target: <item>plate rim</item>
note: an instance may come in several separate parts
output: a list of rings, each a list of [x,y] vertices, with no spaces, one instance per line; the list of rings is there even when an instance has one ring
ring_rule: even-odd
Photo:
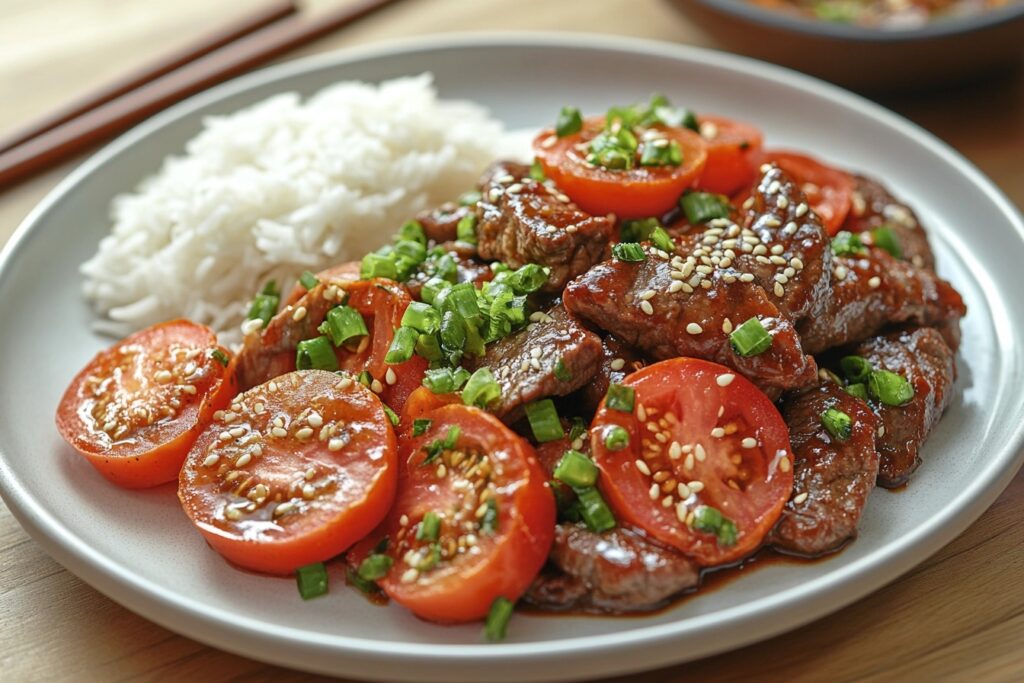
[[[181,596],[126,571],[73,535],[21,486],[0,447],[0,492],[15,518],[46,551],[70,571],[132,611],[171,630],[233,652],[266,659],[272,656],[239,646],[236,633],[250,642],[286,642],[290,649],[325,655],[409,664],[490,664],[509,659],[580,655],[598,648],[608,651],[662,646],[695,631],[712,629],[725,635],[717,646],[692,653],[673,653],[640,663],[624,661],[615,671],[621,672],[706,656],[790,630],[844,607],[900,576],[955,538],[981,515],[1006,487],[1024,461],[1024,426],[1022,422],[972,483],[947,508],[910,534],[901,547],[886,554],[882,567],[867,572],[879,559],[869,554],[799,588],[799,595],[786,597],[796,589],[687,620],[641,626],[621,633],[581,636],[543,642],[488,644],[403,643],[336,635],[324,637],[291,627],[263,627],[253,619],[227,621],[230,614],[183,600]],[[64,178],[26,216],[0,252],[0,280],[6,279],[19,252],[27,245],[41,219],[77,185],[154,132],[209,105],[270,82],[285,81],[303,73],[386,56],[451,49],[481,49],[499,45],[513,48],[546,47],[634,53],[686,62],[703,62],[784,84],[818,97],[824,97],[890,128],[937,155],[973,184],[1004,216],[1024,242],[1024,219],[1002,191],[967,159],[920,126],[860,96],[799,72],[748,58],[692,46],[645,39],[594,34],[541,31],[450,33],[396,41],[386,41],[315,55],[264,68],[197,94],[150,118],[100,149]],[[273,654],[272,659],[303,669],[314,665],[293,652],[289,658]],[[218,626],[230,626],[225,638],[209,632]],[[824,607],[819,604],[823,595],[836,593]],[[737,635],[741,623],[750,629]]]

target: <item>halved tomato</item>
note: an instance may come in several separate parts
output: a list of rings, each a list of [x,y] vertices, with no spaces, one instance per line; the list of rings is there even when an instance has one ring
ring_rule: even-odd
[[[411,392],[404,404],[400,417],[400,423],[396,431],[399,435],[404,435],[412,429],[416,420],[427,418],[428,414],[441,407],[453,403],[457,404],[461,403],[461,397],[458,393],[436,394],[428,388],[421,385]]]
[[[499,596],[515,602],[528,587],[545,562],[552,542],[555,522],[555,501],[531,446],[488,412],[461,405],[446,405],[426,414],[432,423],[421,437],[400,437],[400,460],[402,467],[396,503],[384,524],[347,555],[352,567],[356,569],[369,554],[383,552],[393,563],[378,583],[386,594],[422,618],[439,622],[464,622],[485,618],[493,601]]]
[[[396,439],[378,396],[349,377],[315,369],[288,373],[238,395],[228,408],[215,414],[213,423],[198,438],[181,471],[178,496],[186,513],[212,547],[230,561],[251,570],[284,575],[304,565],[335,557],[372,530],[384,518],[394,499],[397,480]]]
[[[647,129],[666,139],[678,143],[682,153],[682,163],[677,166],[635,166],[628,170],[611,170],[586,162],[588,144],[604,130],[605,117],[592,117],[585,120],[581,132],[560,138],[550,129],[542,131],[533,142],[533,150],[546,175],[583,210],[594,215],[614,214],[621,219],[633,219],[660,215],[673,208],[684,190],[693,185],[704,166],[707,155],[704,142],[699,135],[686,128],[657,125]]]
[[[820,218],[828,234],[833,235],[838,232],[850,209],[855,185],[852,177],[846,172],[826,165],[808,156],[796,153],[776,150],[765,150],[757,156],[758,164],[769,163],[776,164],[796,181],[806,196],[811,208]]]
[[[156,325],[131,335],[112,347],[96,355],[72,381],[61,399],[56,416],[57,428],[63,438],[80,453],[105,477],[114,483],[127,488],[145,488],[175,480],[189,450],[215,410],[227,403],[236,390],[228,367],[229,351],[218,345],[214,331],[186,320],[176,320]]]
[[[699,359],[677,358],[649,365],[628,376],[622,384],[634,393],[633,411],[620,410],[603,401],[591,426],[592,457],[602,471],[598,484],[620,521],[641,528],[651,536],[690,555],[703,567],[732,563],[755,551],[777,520],[792,490],[793,460],[786,425],[771,400],[747,380],[727,367]]]
[[[718,194],[731,195],[750,185],[754,178],[757,168],[756,157],[763,144],[763,134],[758,128],[745,123],[719,116],[705,115],[697,117],[707,150],[707,160],[696,185],[698,189]]]

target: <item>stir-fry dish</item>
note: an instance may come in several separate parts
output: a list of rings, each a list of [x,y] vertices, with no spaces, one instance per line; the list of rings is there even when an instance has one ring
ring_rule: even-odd
[[[814,19],[850,24],[872,28],[905,29],[919,28],[931,22],[975,15],[987,11],[1010,5],[1020,0],[749,0],[754,4],[770,9],[795,13]]]
[[[353,589],[397,602],[421,618],[446,624],[484,620],[488,640],[501,639],[516,602],[556,611],[643,612],[697,587],[706,573],[740,563],[762,548],[809,558],[836,551],[853,538],[872,488],[902,486],[921,464],[921,446],[951,400],[963,300],[936,272],[928,240],[914,213],[876,180],[826,165],[806,155],[764,148],[762,133],[751,124],[679,108],[657,95],[650,101],[587,117],[568,106],[534,139],[534,163],[495,162],[471,192],[402,224],[391,243],[357,261],[301,276],[287,291],[271,281],[251,300],[242,346],[233,354],[206,328],[182,319],[145,329],[101,353],[72,381],[57,411],[62,436],[114,484],[136,488],[176,481],[181,506],[211,547],[240,568],[296,577],[304,599],[327,592],[326,562],[338,558]]]

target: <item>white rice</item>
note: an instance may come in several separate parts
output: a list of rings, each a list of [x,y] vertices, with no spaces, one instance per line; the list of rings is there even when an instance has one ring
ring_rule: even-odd
[[[471,102],[440,101],[429,75],[387,81],[378,86],[356,82],[337,83],[303,102],[293,93],[275,96],[234,114],[206,119],[203,131],[188,143],[186,155],[167,159],[159,173],[143,181],[133,193],[118,196],[111,205],[112,231],[100,242],[97,254],[81,266],[86,297],[105,318],[96,325],[101,331],[120,336],[162,320],[183,316],[215,328],[225,343],[237,342],[248,299],[271,277],[287,290],[299,273],[358,258],[386,242],[402,223],[416,213],[470,190],[483,168],[503,152],[503,126]]]

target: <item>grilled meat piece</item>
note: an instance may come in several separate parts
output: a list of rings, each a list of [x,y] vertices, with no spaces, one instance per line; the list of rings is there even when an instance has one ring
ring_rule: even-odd
[[[879,467],[879,457],[875,447],[875,437],[879,420],[864,401],[849,394],[835,382],[825,381],[820,386],[785,395],[780,410],[789,428],[794,460],[794,478],[793,495],[786,505],[779,522],[768,538],[768,543],[785,552],[813,556],[836,550],[848,539],[854,536],[867,498],[874,486]],[[852,421],[852,431],[848,440],[833,438],[823,425],[821,416],[830,407],[848,414]]]
[[[453,242],[457,239],[457,225],[461,219],[473,212],[472,207],[462,206],[451,202],[447,202],[434,209],[422,212],[416,216],[416,220],[420,223],[429,242],[438,244]]]
[[[804,348],[807,352],[816,354],[829,348],[856,342],[865,339],[894,324],[905,324],[955,327],[958,320],[966,314],[966,308],[960,295],[951,285],[930,271],[896,259],[881,248],[869,248],[864,256],[840,256],[835,258],[832,291],[823,314],[807,320],[800,330]],[[950,334],[950,341],[955,343],[956,336]]]
[[[646,359],[639,351],[612,335],[608,335],[602,339],[602,347],[603,353],[596,373],[580,392],[580,398],[584,409],[590,412],[594,412],[607,393],[610,383],[621,383],[627,375],[647,365]]]
[[[923,327],[900,330],[870,339],[852,349],[850,353],[866,358],[877,369],[884,369],[901,375],[913,385],[914,396],[906,405],[896,407],[885,405],[872,401],[872,407],[880,418],[882,431],[877,439],[880,462],[877,484],[889,488],[902,485],[921,463],[919,451],[929,432],[933,428],[952,399],[952,387],[955,377],[955,364],[954,353],[946,343],[941,334],[932,328]]]
[[[912,210],[893,196],[887,189],[875,180],[859,175],[854,175],[855,187],[852,207],[841,229],[859,235],[862,241],[867,244],[872,244],[871,230],[884,226],[891,230],[899,247],[899,258],[910,262],[917,267],[934,271],[934,258],[925,231]]]
[[[527,600],[544,607],[555,609],[577,608],[626,612],[650,610],[661,606],[669,597],[699,584],[699,568],[685,556],[658,544],[633,530],[619,528],[600,534],[590,531],[582,524],[562,524],[557,525],[550,560],[562,573],[541,574],[526,595]]]
[[[547,397],[568,395],[585,385],[597,371],[602,352],[601,340],[597,335],[589,331],[567,312],[560,303],[545,312],[542,321],[531,323],[527,328],[488,345],[482,358],[465,358],[464,364],[470,371],[486,366],[492,371],[502,390],[500,402],[488,409],[507,422],[515,421],[521,414],[521,409],[525,404]],[[555,369],[561,361],[566,379],[559,379]]]
[[[490,167],[482,179],[477,232],[479,256],[486,260],[500,260],[514,269],[531,262],[552,269],[543,291],[559,293],[567,281],[585,271],[604,257],[613,234],[614,222],[608,217],[593,217],[583,212],[555,187],[530,179],[528,166],[507,162],[500,162]]]

